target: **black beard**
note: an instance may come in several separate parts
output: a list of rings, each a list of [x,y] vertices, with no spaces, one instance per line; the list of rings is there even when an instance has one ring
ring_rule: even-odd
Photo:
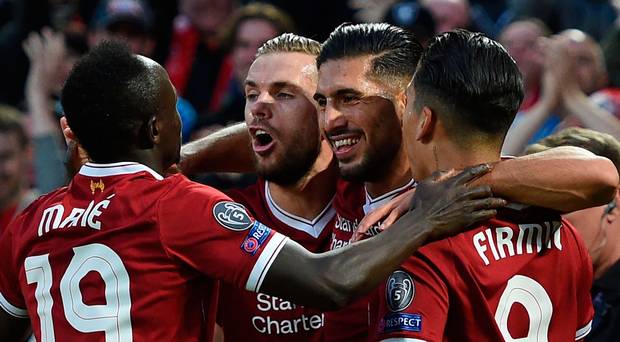
[[[373,149],[371,145],[359,164],[353,167],[347,168],[340,168],[340,174],[343,179],[353,182],[375,182],[384,179],[386,175],[391,172],[392,165],[401,147],[403,137],[397,138],[396,137],[390,141],[383,144],[375,145]]]

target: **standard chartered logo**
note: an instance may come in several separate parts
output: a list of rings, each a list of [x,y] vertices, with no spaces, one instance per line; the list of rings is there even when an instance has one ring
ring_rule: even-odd
[[[262,334],[275,335],[293,334],[298,333],[308,332],[322,328],[324,324],[324,314],[314,314],[302,311],[303,307],[282,299],[264,294],[260,293],[257,296],[257,309],[265,315],[257,315],[252,318],[252,324],[255,329]],[[290,313],[283,318],[281,312],[290,310]],[[273,317],[279,313],[278,317]]]

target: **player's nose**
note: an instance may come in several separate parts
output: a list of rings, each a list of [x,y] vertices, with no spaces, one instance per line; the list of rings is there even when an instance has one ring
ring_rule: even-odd
[[[323,126],[325,131],[328,132],[338,128],[341,128],[347,125],[347,120],[345,116],[339,109],[332,105],[332,104],[329,100],[325,107],[323,115]]]
[[[251,105],[250,110],[251,115],[256,118],[265,119],[271,118],[272,114],[272,110],[273,100],[270,96],[261,96]]]

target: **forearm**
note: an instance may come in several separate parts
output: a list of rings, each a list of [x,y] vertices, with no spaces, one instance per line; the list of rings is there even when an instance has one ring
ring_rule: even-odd
[[[569,115],[573,115],[579,119],[583,124],[587,128],[612,135],[616,138],[620,138],[620,121],[613,114],[598,106],[585,95],[581,92],[575,92],[565,96],[564,106]]]
[[[541,99],[538,104],[534,106],[534,108],[527,112],[522,114],[520,119],[514,122],[507,134],[502,150],[503,153],[507,155],[518,155],[522,154],[529,141],[549,116],[552,109]]]
[[[608,160],[597,156],[583,149],[575,147],[559,147],[542,152],[500,162],[496,164],[491,172],[476,180],[473,184],[489,184],[494,194],[510,201],[549,208],[562,212],[569,212],[607,203],[613,198],[618,182],[618,176],[615,166]]]
[[[334,309],[343,307],[355,299],[371,291],[407,258],[429,239],[429,229],[413,220],[401,220],[395,222],[391,229],[373,238],[322,254],[315,255],[308,252],[294,242],[288,242],[270,269],[261,291],[288,299],[296,303],[324,309]]]
[[[57,123],[53,116],[54,103],[50,95],[40,89],[36,89],[38,85],[33,84],[34,80],[28,79],[26,87],[26,101],[30,115],[32,119],[31,124],[31,133],[34,138],[55,134],[55,135],[59,135],[59,131]]]
[[[179,166],[181,170],[184,174],[192,174],[204,172],[250,172],[254,171],[253,164],[253,159],[249,137],[245,123],[239,123],[219,130],[205,137],[189,143],[185,145],[181,148],[181,160]]]

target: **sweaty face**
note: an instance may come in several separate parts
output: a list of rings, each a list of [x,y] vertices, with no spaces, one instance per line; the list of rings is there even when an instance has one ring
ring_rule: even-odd
[[[13,200],[18,193],[20,187],[27,173],[28,161],[26,150],[20,146],[17,134],[6,132],[0,132],[0,205],[4,205]]]
[[[257,52],[258,48],[266,41],[278,35],[276,28],[268,21],[261,19],[249,19],[242,22],[238,28],[234,46],[232,53],[235,71],[240,82],[244,80]]]
[[[271,53],[257,58],[250,68],[245,84],[246,105],[245,110],[245,118],[251,139],[258,174],[265,179],[284,185],[293,184],[306,174],[314,163],[320,151],[321,138],[317,118],[316,107],[312,100],[316,87],[317,74],[314,56],[302,53]]]
[[[326,61],[320,68],[318,89],[315,98],[318,102],[321,127],[331,146],[338,161],[341,175],[346,179],[371,182],[381,179],[389,170],[401,146],[402,136],[400,121],[394,106],[395,90],[387,87],[383,82],[371,79],[369,73],[372,55]]]

